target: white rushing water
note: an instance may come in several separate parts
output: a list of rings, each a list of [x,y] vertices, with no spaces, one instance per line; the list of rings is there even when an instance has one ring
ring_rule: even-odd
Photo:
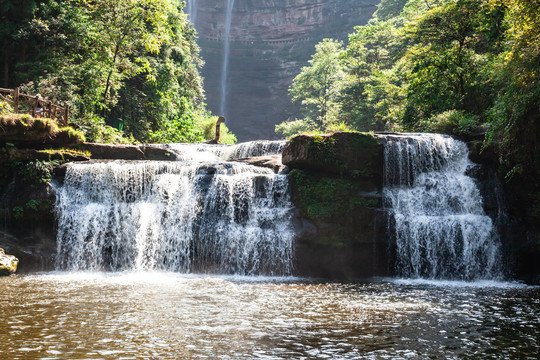
[[[491,218],[486,215],[482,206],[482,199],[474,179],[466,174],[473,165],[468,158],[468,150],[466,144],[448,136],[436,134],[400,134],[398,135],[380,135],[384,142],[385,168],[385,187],[384,191],[385,203],[391,214],[389,228],[395,240],[397,263],[397,271],[400,276],[412,278],[449,279],[471,280],[480,279],[493,279],[501,277],[500,264],[500,243]]]
[[[185,13],[189,14],[189,19],[195,28],[197,18],[198,4],[198,0],[186,0]]]
[[[220,115],[227,117],[227,90],[228,70],[229,66],[230,44],[230,34],[232,18],[232,12],[234,4],[234,0],[226,0],[225,16],[224,31],[224,48],[222,65],[221,78],[221,88],[220,111]]]
[[[170,149],[175,152],[178,160],[185,161],[215,161],[230,160],[253,157],[272,155],[280,155],[287,143],[285,140],[277,140],[273,141],[267,140],[250,141],[233,145],[190,144],[173,144],[161,145]]]
[[[195,145],[177,145],[189,161],[166,162],[116,161],[69,165],[63,185],[57,191],[58,239],[57,269],[66,270],[159,270],[250,275],[290,275],[292,270],[293,234],[290,213],[292,206],[289,200],[287,175],[275,174],[272,170],[239,163],[216,161],[215,153],[198,150],[212,146]],[[226,148],[233,153],[243,147],[239,146]],[[257,148],[257,142],[244,146]]]

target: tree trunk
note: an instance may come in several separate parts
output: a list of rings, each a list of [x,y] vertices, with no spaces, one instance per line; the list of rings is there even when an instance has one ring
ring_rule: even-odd
[[[111,78],[113,73],[115,69],[117,56],[119,51],[120,45],[119,43],[116,44],[113,60],[113,66],[110,72],[109,73],[107,78],[105,90],[103,96],[103,104],[106,105],[106,101],[109,90]]]
[[[4,49],[5,53],[4,54],[4,61],[3,74],[4,78],[3,83],[3,87],[8,88],[9,88],[9,68],[8,51],[5,50],[7,49]]]

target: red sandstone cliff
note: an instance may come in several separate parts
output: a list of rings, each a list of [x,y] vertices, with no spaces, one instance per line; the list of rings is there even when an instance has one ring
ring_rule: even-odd
[[[346,40],[348,33],[352,32],[355,26],[367,23],[376,9],[378,0],[235,0],[232,16],[227,106],[228,112],[227,124],[241,141],[274,137],[274,125],[295,116],[295,109],[290,103],[287,90],[293,79],[307,63],[313,52],[315,44],[324,38],[330,37]],[[199,35],[199,41],[206,64],[202,71],[204,77],[208,105],[216,115],[219,111],[221,80],[221,64],[223,56],[223,44],[226,1],[204,0],[196,0],[197,14],[195,22]]]

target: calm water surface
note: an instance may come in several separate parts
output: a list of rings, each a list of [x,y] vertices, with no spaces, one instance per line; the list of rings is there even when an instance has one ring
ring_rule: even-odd
[[[440,359],[444,358],[467,359],[537,359],[540,348],[540,288],[506,283],[489,283],[477,284],[377,280],[367,283],[319,283],[303,279],[187,276],[165,273],[87,274],[51,273],[0,278],[0,359]]]

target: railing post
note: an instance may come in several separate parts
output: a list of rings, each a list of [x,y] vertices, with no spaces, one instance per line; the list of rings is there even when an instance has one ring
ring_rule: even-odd
[[[32,117],[36,117],[36,110],[38,103],[38,97],[36,97],[38,96],[34,97],[34,102],[32,108]]]
[[[64,116],[64,126],[68,126],[69,122],[69,105],[67,104],[65,105]]]
[[[19,97],[19,89],[18,87],[14,89],[13,94],[13,101],[14,113],[18,113]]]
[[[218,119],[217,123],[216,121],[216,130],[215,141],[216,145],[219,141],[220,135],[220,125],[225,122],[225,117],[221,116]]]

